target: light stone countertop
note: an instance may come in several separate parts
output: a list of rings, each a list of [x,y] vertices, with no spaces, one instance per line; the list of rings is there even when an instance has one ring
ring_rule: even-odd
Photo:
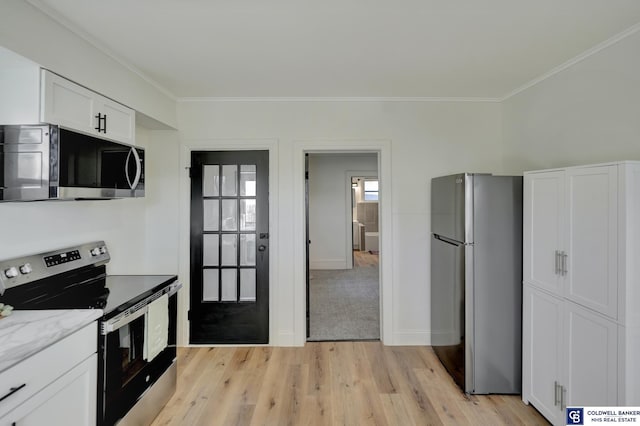
[[[100,309],[83,309],[79,310],[15,310],[11,315],[0,320],[0,373],[45,348],[69,335],[102,316],[104,312]]]

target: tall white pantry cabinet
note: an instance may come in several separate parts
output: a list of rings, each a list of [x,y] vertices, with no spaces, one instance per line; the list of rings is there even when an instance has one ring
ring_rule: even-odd
[[[618,162],[560,169],[526,172],[524,176],[523,245],[523,402],[533,404],[552,424],[565,425],[565,406],[640,406],[640,162]]]

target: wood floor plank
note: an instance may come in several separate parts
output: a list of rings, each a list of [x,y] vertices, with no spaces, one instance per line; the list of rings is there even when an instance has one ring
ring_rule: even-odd
[[[549,425],[533,407],[525,405],[518,395],[467,395],[460,391],[429,347],[387,347],[378,342],[314,342],[297,348],[263,347],[180,348],[178,352],[179,375],[176,392],[151,426],[214,425],[309,425],[313,426],[366,425]]]

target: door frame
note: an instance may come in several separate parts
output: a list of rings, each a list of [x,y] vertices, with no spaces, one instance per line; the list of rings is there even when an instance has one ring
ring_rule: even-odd
[[[294,219],[294,256],[293,260],[294,274],[294,343],[302,347],[306,342],[306,280],[305,203],[305,153],[378,153],[378,177],[380,188],[379,213],[380,251],[379,277],[380,295],[380,334],[381,342],[386,345],[393,345],[394,328],[393,323],[393,252],[391,158],[391,140],[323,140],[298,140],[293,142],[293,197]]]
[[[270,286],[277,281],[277,260],[279,256],[279,243],[278,222],[276,216],[276,210],[278,203],[278,139],[199,139],[197,140],[185,140],[180,148],[180,227],[179,256],[179,276],[184,288],[179,294],[178,303],[178,330],[177,341],[179,346],[216,346],[214,345],[197,345],[189,344],[189,322],[186,316],[190,307],[190,207],[191,181],[188,170],[191,164],[191,151],[240,151],[267,150],[269,154],[269,197],[268,201],[269,221],[269,280]],[[269,294],[269,344],[273,341],[276,331],[275,327],[276,299],[272,290]],[[264,345],[250,345],[254,346],[266,346]]]

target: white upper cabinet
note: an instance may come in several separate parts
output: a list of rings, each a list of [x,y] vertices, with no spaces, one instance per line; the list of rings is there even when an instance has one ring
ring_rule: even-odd
[[[564,293],[567,298],[577,303],[613,318],[617,318],[617,266],[618,252],[617,248],[618,234],[618,166],[607,166],[569,169],[566,171],[567,193],[565,199],[568,220],[565,229],[565,286]]]
[[[72,130],[133,145],[135,141],[135,111],[106,97],[40,67],[39,65],[8,50],[0,47],[0,125],[15,125],[47,123],[57,125]]]
[[[64,127],[93,135],[131,144],[134,142],[135,128],[135,114],[133,110],[63,78],[46,70],[42,70],[42,105],[41,118],[42,122],[57,124]]]
[[[528,195],[524,201],[524,282],[560,295],[613,318],[617,318],[618,200],[618,168],[615,164],[554,171],[527,173],[524,178],[525,191]]]
[[[560,295],[562,291],[561,285],[563,278],[559,271],[559,258],[558,254],[563,244],[564,208],[564,171],[524,175],[524,191],[530,195],[523,200],[523,239],[524,243],[523,252],[523,271],[524,281]]]
[[[95,101],[94,93],[70,81],[56,75],[46,70],[42,70],[42,78],[43,84],[41,121],[53,123],[73,129],[83,131],[87,133],[95,133],[95,129],[97,122],[94,117]]]

